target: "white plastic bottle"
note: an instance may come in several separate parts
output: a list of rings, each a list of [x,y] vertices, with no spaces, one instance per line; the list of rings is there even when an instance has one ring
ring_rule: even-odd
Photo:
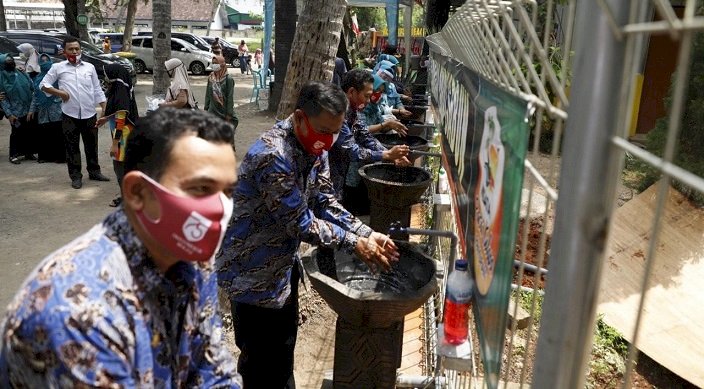
[[[447,175],[444,169],[441,167],[439,171],[438,177],[438,192],[442,194],[450,193],[449,192],[449,183]]]
[[[467,269],[468,265],[467,260],[463,259],[459,259],[455,261],[455,269],[450,274],[448,278],[444,309],[444,330],[445,342],[452,344],[460,344],[466,341],[468,337],[469,311],[474,288],[474,283]]]

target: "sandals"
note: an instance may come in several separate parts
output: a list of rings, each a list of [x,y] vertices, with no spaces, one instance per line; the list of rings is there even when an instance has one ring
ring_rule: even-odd
[[[122,199],[119,195],[118,197],[114,198],[109,204],[110,207],[117,207],[122,203]]]

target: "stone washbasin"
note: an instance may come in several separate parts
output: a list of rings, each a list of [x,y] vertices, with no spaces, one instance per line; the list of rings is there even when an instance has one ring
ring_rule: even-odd
[[[395,241],[400,253],[400,260],[393,264],[390,272],[371,273],[367,265],[354,255],[341,250],[335,252],[334,265],[330,263],[334,258],[318,255],[318,249],[309,250],[302,258],[303,266],[313,286],[320,295],[340,317],[350,324],[367,328],[384,328],[388,327],[419,307],[437,290],[436,269],[436,262],[419,250],[415,244],[402,241]]]
[[[399,167],[392,164],[376,163],[359,168],[359,172],[366,185],[370,202],[370,227],[376,231],[387,231],[393,222],[400,221],[402,227],[409,227],[411,218],[411,206],[417,203],[432,181],[432,176],[424,169],[412,166]]]
[[[383,145],[387,148],[391,148],[397,145],[408,145],[411,150],[420,151],[427,151],[429,148],[428,141],[420,136],[410,135],[403,137],[398,134],[390,133],[385,134],[374,134],[373,136]]]

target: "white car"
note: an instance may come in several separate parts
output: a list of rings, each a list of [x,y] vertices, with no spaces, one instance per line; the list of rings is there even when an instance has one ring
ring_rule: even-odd
[[[212,70],[211,66],[214,56],[212,53],[200,50],[193,45],[183,40],[176,38],[171,38],[171,53],[170,58],[176,58],[180,59],[189,71],[195,75],[201,75]],[[133,36],[131,52],[137,55],[133,60],[133,62],[137,73],[143,73],[146,71],[153,71],[154,65],[153,40],[151,36]]]

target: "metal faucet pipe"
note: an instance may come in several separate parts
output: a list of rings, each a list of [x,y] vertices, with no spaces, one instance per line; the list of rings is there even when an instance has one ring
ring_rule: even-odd
[[[414,158],[418,156],[440,157],[442,157],[442,154],[438,153],[420,151],[414,150],[410,150],[409,155],[413,158]]]
[[[395,388],[435,388],[435,389],[447,387],[447,378],[439,376],[437,377],[401,374],[397,376]]]
[[[450,255],[450,259],[449,264],[450,268],[454,268],[454,264],[456,256],[456,247],[458,243],[458,237],[454,232],[442,230],[430,230],[405,227],[401,226],[399,221],[392,223],[389,229],[389,234],[392,238],[401,234],[412,235],[419,235],[443,237],[449,238],[451,240]]]
[[[527,263],[523,263],[523,266],[520,261],[514,259],[514,267],[519,268],[522,266],[524,267],[524,269],[534,273],[538,272],[543,275],[547,275],[548,274],[548,270],[544,268],[538,268],[537,266]]]

